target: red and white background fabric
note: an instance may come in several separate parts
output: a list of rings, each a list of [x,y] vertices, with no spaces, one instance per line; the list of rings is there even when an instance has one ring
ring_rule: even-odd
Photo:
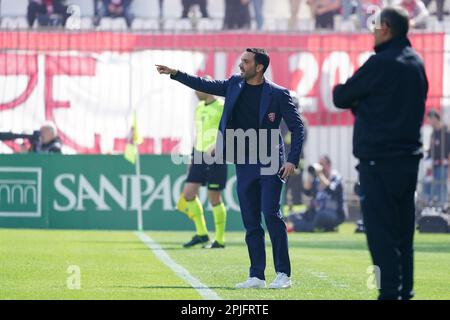
[[[136,108],[138,125],[145,142],[139,147],[142,153],[164,154],[173,151],[189,153],[193,136],[193,111],[196,101],[193,91],[157,73],[153,64],[165,64],[191,73],[212,75],[216,79],[224,79],[237,72],[240,55],[246,47],[264,47],[270,52],[271,64],[267,76],[277,83],[297,92],[310,129],[306,155],[313,161],[322,153],[330,154],[343,172],[353,170],[354,160],[351,156],[351,133],[353,118],[349,112],[338,110],[333,106],[331,92],[334,85],[347,79],[372,53],[373,38],[368,34],[249,34],[245,33],[201,34],[151,34],[96,32],[73,33],[63,32],[0,32],[0,131],[20,132],[37,130],[45,120],[54,121],[67,153],[123,153],[131,121],[131,110]],[[450,36],[439,33],[421,33],[411,35],[412,44],[424,58],[430,85],[428,107],[443,108],[450,105]],[[0,153],[16,152],[20,146],[9,142],[0,144]]]

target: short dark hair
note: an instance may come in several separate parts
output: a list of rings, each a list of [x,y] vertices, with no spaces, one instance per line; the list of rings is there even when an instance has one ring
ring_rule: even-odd
[[[324,155],[323,154],[322,159],[324,159],[327,164],[330,165],[332,164],[330,157],[328,155]]]
[[[440,114],[436,111],[436,110],[432,109],[428,111],[427,116],[429,118],[434,118],[438,120],[442,119],[441,118]]]
[[[405,9],[401,7],[396,6],[394,7],[387,7],[382,10],[380,14],[380,20],[381,24],[384,23],[390,28],[391,33],[393,37],[406,37],[409,29],[409,18],[408,13]]]
[[[256,64],[260,64],[263,65],[263,74],[266,71],[270,63],[270,58],[266,50],[265,49],[257,48],[247,48],[246,51],[249,52],[253,53],[255,56],[255,60]]]

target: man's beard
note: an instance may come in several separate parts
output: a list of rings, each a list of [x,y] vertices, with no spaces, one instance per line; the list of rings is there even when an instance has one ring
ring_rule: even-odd
[[[255,77],[256,75],[256,71],[255,71],[251,73],[247,72],[244,72],[240,71],[242,72],[241,77],[245,79],[245,80],[249,80]]]

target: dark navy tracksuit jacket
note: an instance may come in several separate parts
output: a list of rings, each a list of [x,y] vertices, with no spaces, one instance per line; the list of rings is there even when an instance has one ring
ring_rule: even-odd
[[[360,161],[358,168],[361,187],[360,198],[368,244],[374,264],[379,267],[380,299],[410,299],[413,295],[413,238],[415,227],[415,218],[414,195],[417,183],[418,163],[422,154],[421,131],[424,116],[428,85],[423,61],[411,47],[409,40],[405,37],[397,37],[375,47],[376,54],[370,57],[366,63],[344,84],[336,86],[333,93],[334,103],[339,108],[350,108],[355,117],[353,141],[353,153]]]
[[[264,237],[264,231],[261,224],[261,212],[263,212],[266,224],[273,245],[273,257],[276,271],[286,273],[289,277],[291,272],[289,258],[286,228],[280,210],[280,199],[282,187],[282,183],[276,174],[266,175],[261,175],[261,165],[255,164],[236,164],[237,184],[237,190],[243,221],[246,231],[246,239],[251,263],[249,276],[265,279],[264,271],[266,264]],[[259,109],[259,129],[278,129],[283,118],[291,133],[291,150],[286,160],[294,165],[298,165],[304,137],[303,123],[287,89],[281,87],[265,79]],[[226,129],[233,129],[231,119],[235,105],[245,85],[245,80],[239,76],[233,76],[227,80],[210,80],[191,75],[178,71],[176,75],[171,77],[195,90],[219,96],[225,97],[224,111],[219,126],[219,130],[224,138]],[[285,160],[284,144],[280,133],[277,146],[273,149],[276,153],[281,167]],[[218,145],[227,146],[223,141],[218,141]]]

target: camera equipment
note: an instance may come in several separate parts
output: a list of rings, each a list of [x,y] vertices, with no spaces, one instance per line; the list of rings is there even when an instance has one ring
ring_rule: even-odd
[[[34,150],[40,140],[40,132],[41,131],[37,130],[30,134],[22,133],[4,132],[0,132],[0,141],[5,141],[19,139],[27,139],[30,143],[33,149]]]
[[[419,232],[424,233],[446,233],[450,232],[450,215],[443,211],[442,207],[425,207],[422,211],[419,219],[417,223]]]
[[[319,172],[323,170],[323,169],[322,165],[318,163],[314,163],[311,165],[309,165],[307,169],[308,173],[312,175],[312,176],[316,176],[318,171]]]
[[[356,221],[356,224],[355,233],[364,233],[365,231],[364,223],[361,214],[361,218]],[[354,194],[358,196],[359,198],[361,195],[361,188],[360,183],[359,181],[355,183],[353,189]]]

